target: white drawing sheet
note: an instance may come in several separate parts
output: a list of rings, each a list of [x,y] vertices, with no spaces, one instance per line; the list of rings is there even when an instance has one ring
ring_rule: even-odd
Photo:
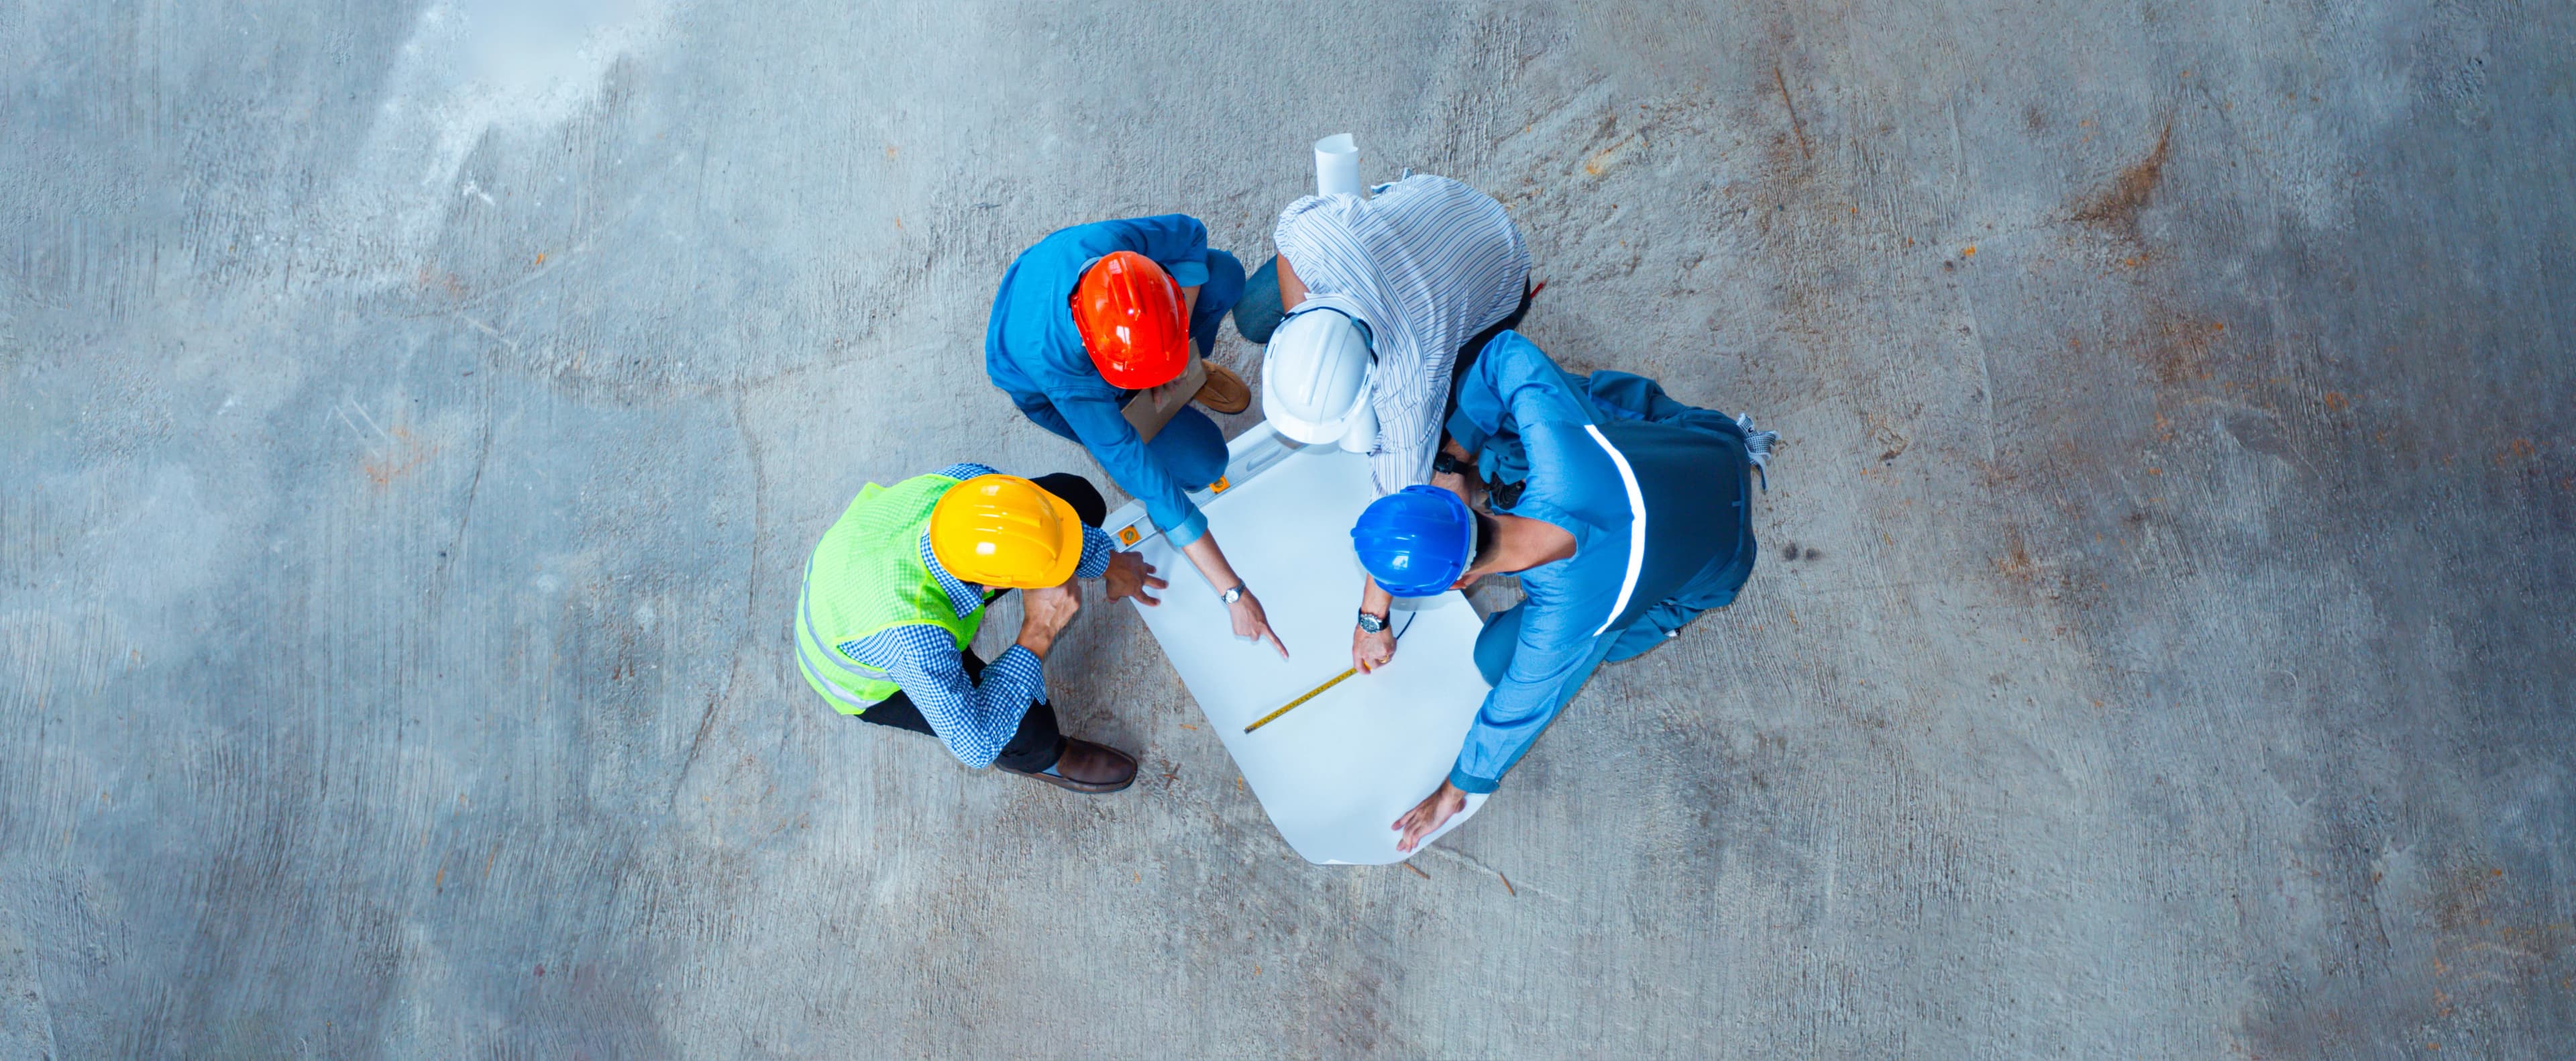
[[[1350,641],[1363,578],[1348,532],[1372,496],[1366,459],[1330,446],[1293,448],[1264,424],[1234,441],[1227,479],[1198,500],[1233,569],[1255,593],[1294,657],[1284,661],[1269,644],[1232,637],[1227,610],[1193,565],[1157,533],[1136,504],[1111,515],[1106,528],[1172,582],[1159,607],[1136,607],[1266,813],[1292,848],[1311,863],[1384,864],[1405,860],[1390,825],[1444,780],[1488,689],[1473,664],[1472,648],[1481,623],[1460,593],[1402,602],[1390,621],[1403,633],[1394,662],[1372,674],[1354,675],[1250,734],[1243,727],[1350,668]],[[1486,799],[1475,794],[1441,832],[1465,822]]]

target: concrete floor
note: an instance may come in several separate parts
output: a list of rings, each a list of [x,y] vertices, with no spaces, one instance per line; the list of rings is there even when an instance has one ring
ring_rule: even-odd
[[[1488,5],[1087,5],[613,0],[197,3],[19,0],[0,12],[0,1057],[1590,1056],[2524,1058],[2576,1056],[2576,628],[2576,342],[2576,7],[2492,1]],[[1767,553],[1740,603],[1640,661],[1604,670],[1482,815],[1408,870],[1309,867],[1279,842],[1133,614],[1088,610],[1050,668],[1071,728],[1142,752],[1145,781],[1101,800],[961,768],[938,746],[831,716],[793,674],[787,614],[809,544],[858,488],[970,457],[1028,471],[1097,466],[1016,415],[980,371],[986,302],[1011,254],[1053,227],[1103,216],[1186,210],[1257,264],[1276,210],[1309,185],[1308,139],[1356,131],[1378,179],[1407,166],[1473,181],[1511,208],[1549,285],[1525,330],[1570,366],[1627,368],[1786,434],[1758,520]]]

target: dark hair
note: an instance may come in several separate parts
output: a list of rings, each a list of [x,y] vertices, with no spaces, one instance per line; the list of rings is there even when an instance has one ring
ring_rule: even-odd
[[[1499,522],[1493,517],[1483,512],[1471,510],[1474,521],[1473,549],[1469,567],[1473,568],[1482,564],[1495,547],[1499,537]]]

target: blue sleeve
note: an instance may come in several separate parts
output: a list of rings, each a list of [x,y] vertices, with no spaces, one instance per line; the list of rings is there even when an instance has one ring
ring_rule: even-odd
[[[1490,341],[1459,387],[1457,412],[1448,420],[1448,432],[1470,453],[1480,452],[1496,434],[1520,434],[1529,425],[1546,422],[1595,424],[1592,403],[1578,389],[1580,378],[1567,376],[1545,353],[1516,332],[1506,330]]]
[[[1180,287],[1197,287],[1208,280],[1206,228],[1198,219],[1181,213],[1099,223],[1117,230],[1124,246],[1160,264]]]
[[[946,631],[928,624],[907,624],[889,629],[841,647],[843,652],[862,663],[885,669],[956,757],[971,768],[989,766],[1015,734],[1030,703],[1046,699],[1041,660],[1016,644],[985,668],[980,685],[968,677],[955,643]]]
[[[970,462],[960,462],[943,468],[936,474],[962,481],[986,475],[999,474],[997,470],[987,465]]]
[[[1598,662],[1604,645],[1572,607],[1547,606],[1535,597],[1527,606],[1516,647],[1503,679],[1488,693],[1449,776],[1450,783],[1467,793],[1491,793],[1503,775],[1524,756],[1542,731],[1555,719],[1582,679]]]
[[[1054,404],[1078,438],[1123,489],[1144,502],[1149,517],[1174,547],[1186,546],[1204,534],[1207,521],[1188,497],[1186,487],[1163,467],[1113,401],[1091,398],[1066,398]]]

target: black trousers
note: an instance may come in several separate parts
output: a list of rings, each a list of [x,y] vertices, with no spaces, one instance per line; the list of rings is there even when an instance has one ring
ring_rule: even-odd
[[[1054,766],[1066,744],[1051,704],[1032,700],[1016,732],[997,758],[996,765],[1023,772],[1039,772]],[[1036,485],[1072,505],[1084,524],[1098,528],[1106,517],[1105,500],[1085,477],[1068,473],[1055,473],[1032,480]],[[907,694],[899,690],[890,698],[866,709],[859,717],[868,722],[935,736],[935,731]],[[969,679],[979,684],[986,662],[968,648],[961,657]],[[987,602],[998,598],[1004,591],[987,592]]]

